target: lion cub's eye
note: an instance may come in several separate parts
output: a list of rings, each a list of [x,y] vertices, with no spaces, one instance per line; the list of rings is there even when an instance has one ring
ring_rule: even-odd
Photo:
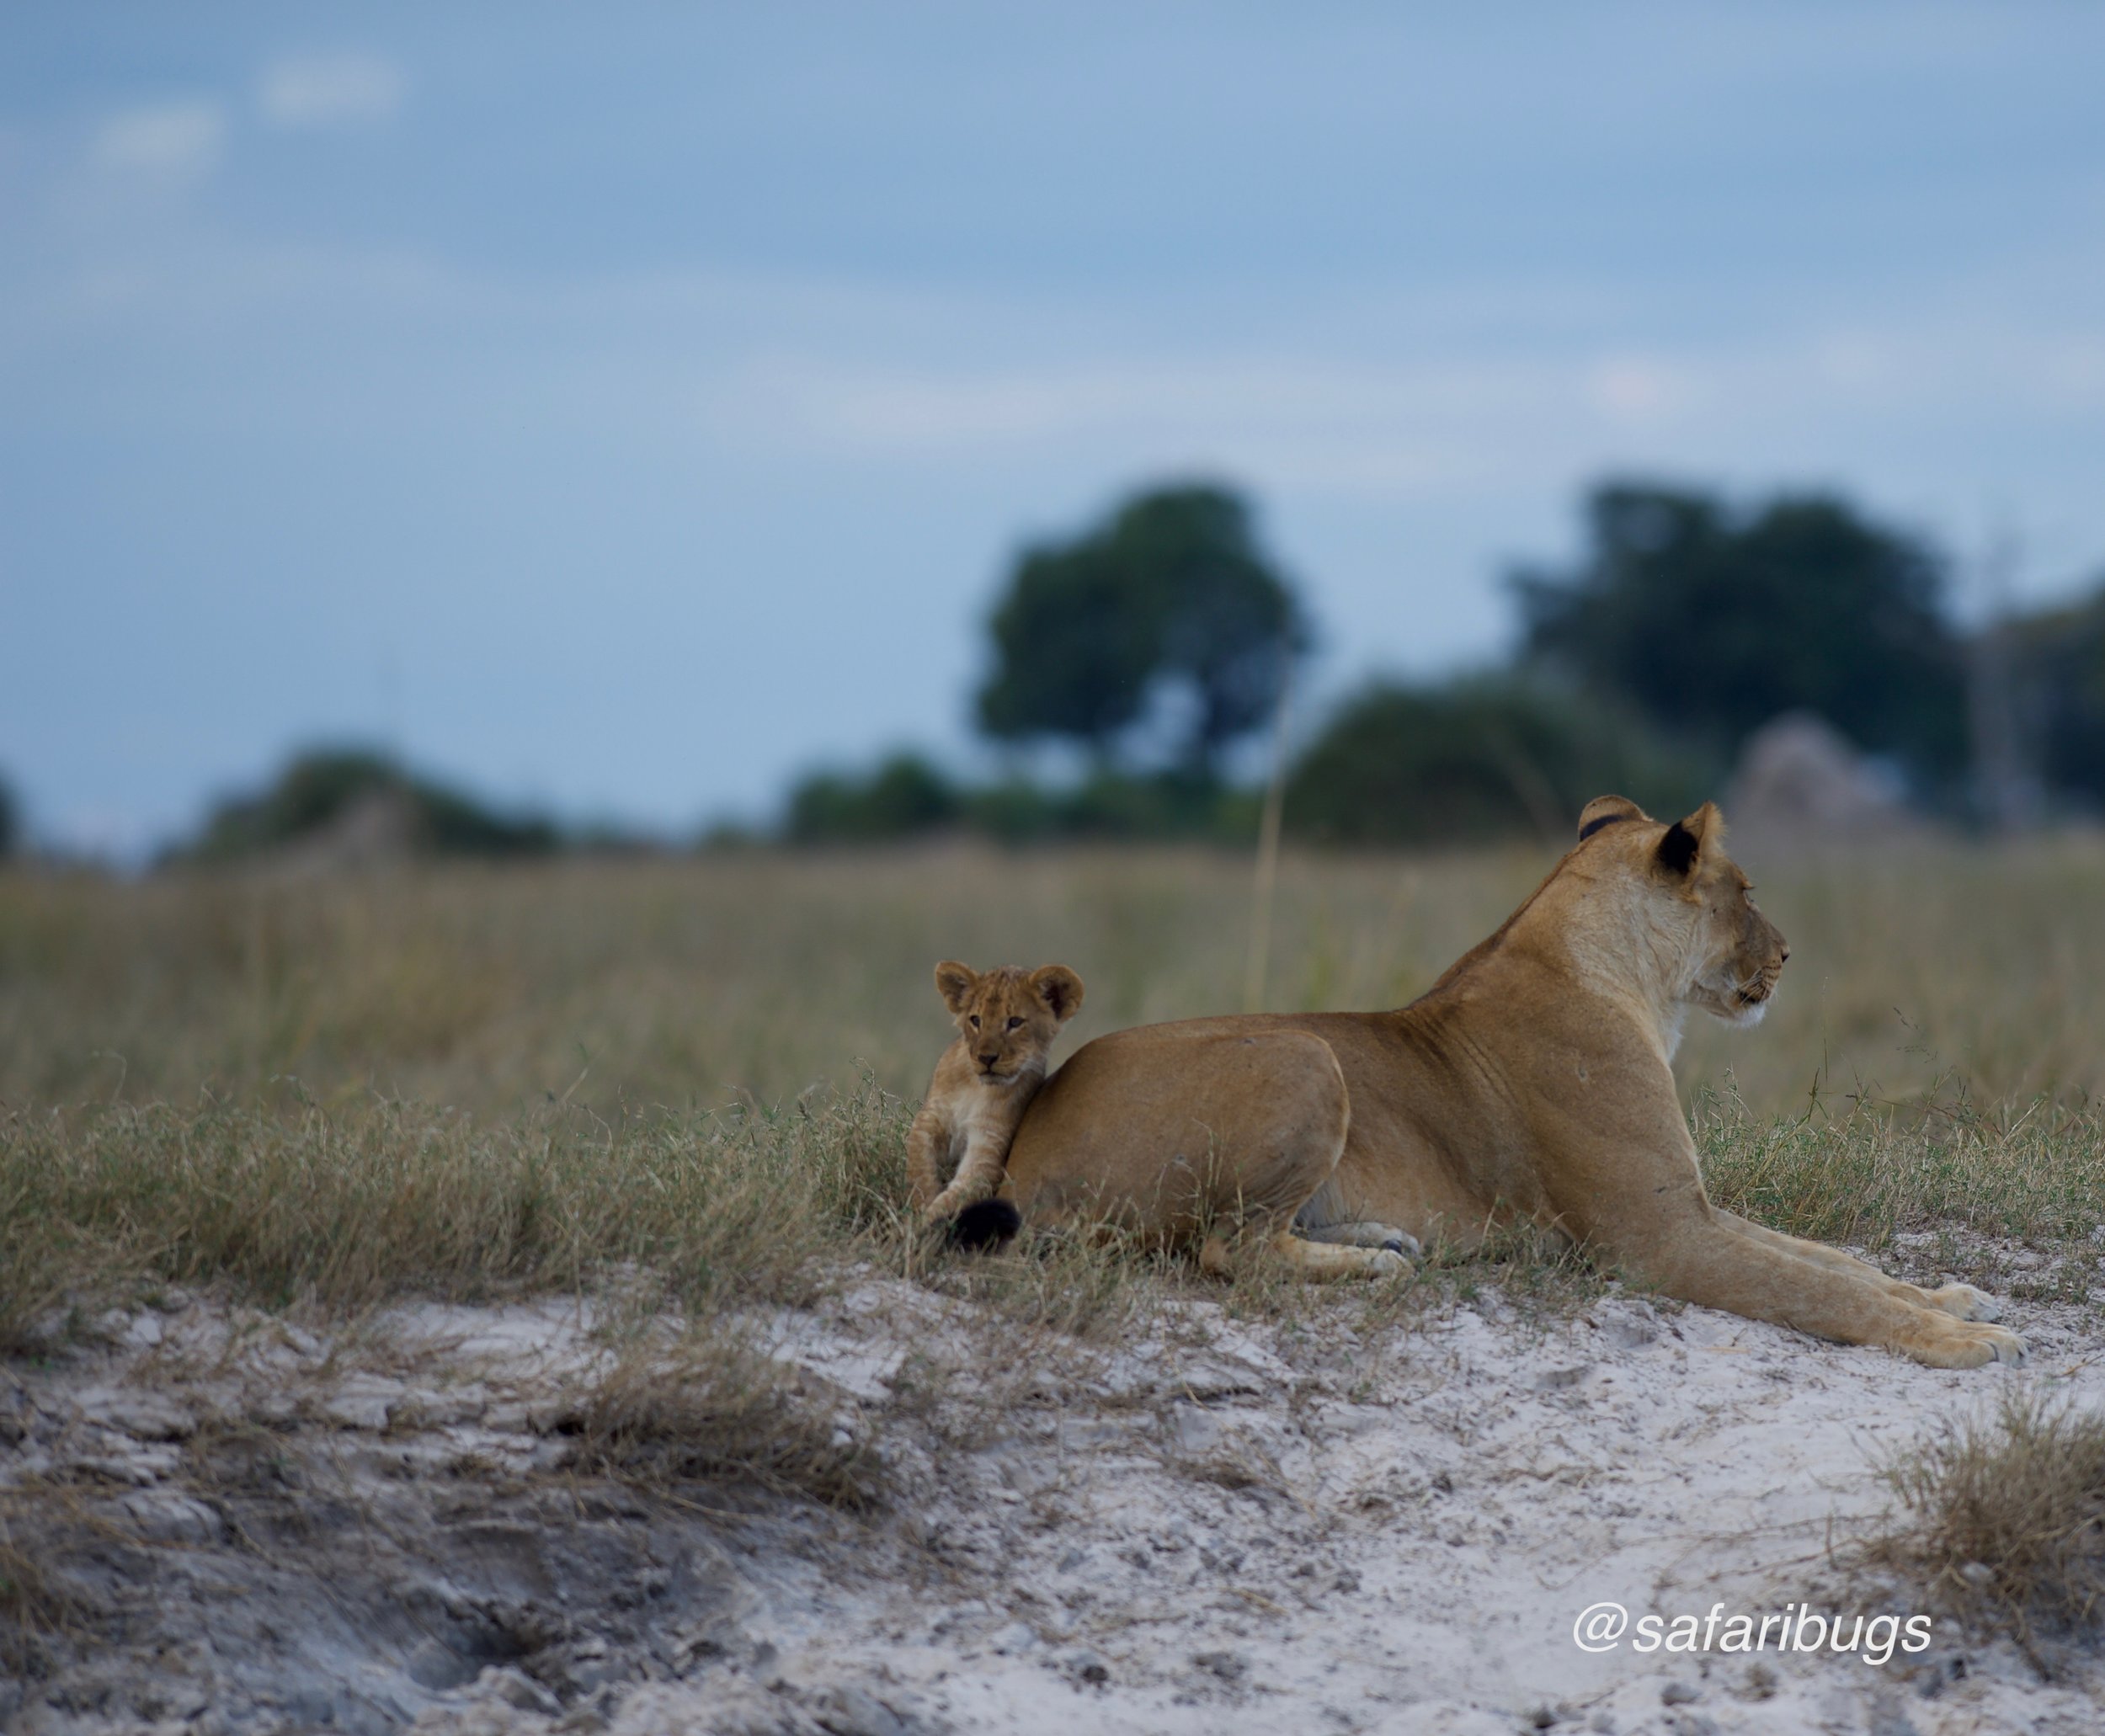
[[[970,1015],[969,1023],[974,1030],[980,1029],[981,1019],[977,1015]]]
[[[1007,1020],[1007,1029],[1014,1030],[1021,1026],[1026,1021],[1021,1016],[1012,1016]]]

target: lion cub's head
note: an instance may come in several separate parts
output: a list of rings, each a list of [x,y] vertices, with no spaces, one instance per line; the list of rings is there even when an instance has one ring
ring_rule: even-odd
[[[1006,1084],[1026,1073],[1043,1072],[1057,1032],[1075,1014],[1084,998],[1084,986],[1077,973],[1063,965],[1050,964],[1031,972],[1015,966],[1000,966],[978,974],[960,962],[947,960],[935,967],[935,983],[954,1018],[978,1078],[989,1085]]]
[[[1739,1025],[1757,1025],[1765,1014],[1790,951],[1783,935],[1752,902],[1749,879],[1724,850],[1724,822],[1713,802],[1669,825],[1655,820],[1624,796],[1597,796],[1580,814],[1579,836],[1581,845],[1600,835],[1592,849],[1615,855],[1642,886],[1653,931],[1671,943],[1668,954],[1677,958],[1681,978],[1671,986],[1679,998]]]

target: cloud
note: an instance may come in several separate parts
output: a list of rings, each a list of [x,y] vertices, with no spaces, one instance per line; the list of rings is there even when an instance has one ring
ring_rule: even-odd
[[[93,160],[105,168],[171,181],[194,180],[213,170],[224,151],[227,120],[222,106],[215,100],[200,99],[171,102],[121,112],[107,119],[96,131],[93,146]]]
[[[274,125],[294,129],[313,129],[381,121],[391,118],[399,107],[406,83],[399,69],[386,59],[358,52],[294,56],[274,62],[265,69],[258,83],[257,101],[264,120]]]

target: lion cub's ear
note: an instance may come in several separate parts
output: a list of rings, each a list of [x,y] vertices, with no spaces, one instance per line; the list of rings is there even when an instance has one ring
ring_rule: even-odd
[[[1083,982],[1076,972],[1063,965],[1053,964],[1042,967],[1033,972],[1030,980],[1032,989],[1063,1025],[1070,1020],[1081,1005],[1084,992]]]
[[[1623,820],[1646,821],[1649,818],[1638,805],[1628,798],[1618,795],[1605,795],[1593,799],[1584,808],[1579,819],[1578,839],[1581,843],[1606,827]]]
[[[944,961],[935,967],[934,980],[939,993],[953,1014],[962,1013],[979,978],[967,966],[955,961]]]
[[[1671,876],[1683,880],[1692,876],[1707,847],[1714,849],[1723,844],[1724,820],[1714,803],[1707,801],[1695,812],[1670,826],[1660,841],[1656,854],[1661,867]]]

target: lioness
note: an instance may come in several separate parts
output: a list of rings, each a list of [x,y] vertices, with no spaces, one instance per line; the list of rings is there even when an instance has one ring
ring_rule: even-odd
[[[920,1110],[909,1129],[907,1153],[910,1197],[927,1222],[947,1218],[994,1195],[1000,1183],[1012,1135],[1046,1073],[1052,1045],[1058,1031],[1079,1010],[1085,991],[1079,976],[1065,965],[1050,964],[1031,972],[1006,965],[977,974],[962,963],[946,960],[935,967],[935,988],[951,1013],[960,1034],[939,1060]]]
[[[1964,1284],[1926,1292],[1825,1246],[1768,1231],[1708,1201],[1669,1066],[1690,1008],[1750,1026],[1764,1014],[1788,952],[1783,935],[1751,901],[1749,881],[1724,850],[1724,822],[1712,803],[1670,825],[1612,795],[1586,805],[1574,847],[1516,913],[1410,1006],[1391,1012],[1214,1018],[1127,1030],[1088,1043],[1037,1093],[1011,1146],[1005,1192],[1028,1222],[1114,1217],[1166,1242],[1195,1238],[1200,1216],[1253,1211],[1273,1225],[1277,1246],[1315,1276],[1335,1272],[1338,1256],[1372,1250],[1314,1245],[1309,1238],[1367,1242],[1386,1226],[1471,1246],[1493,1225],[1526,1219],[1561,1233],[1671,1296],[1850,1343],[1880,1345],[1936,1366],[1967,1367],[2023,1355],[2017,1335],[1990,1324],[1990,1301]]]

